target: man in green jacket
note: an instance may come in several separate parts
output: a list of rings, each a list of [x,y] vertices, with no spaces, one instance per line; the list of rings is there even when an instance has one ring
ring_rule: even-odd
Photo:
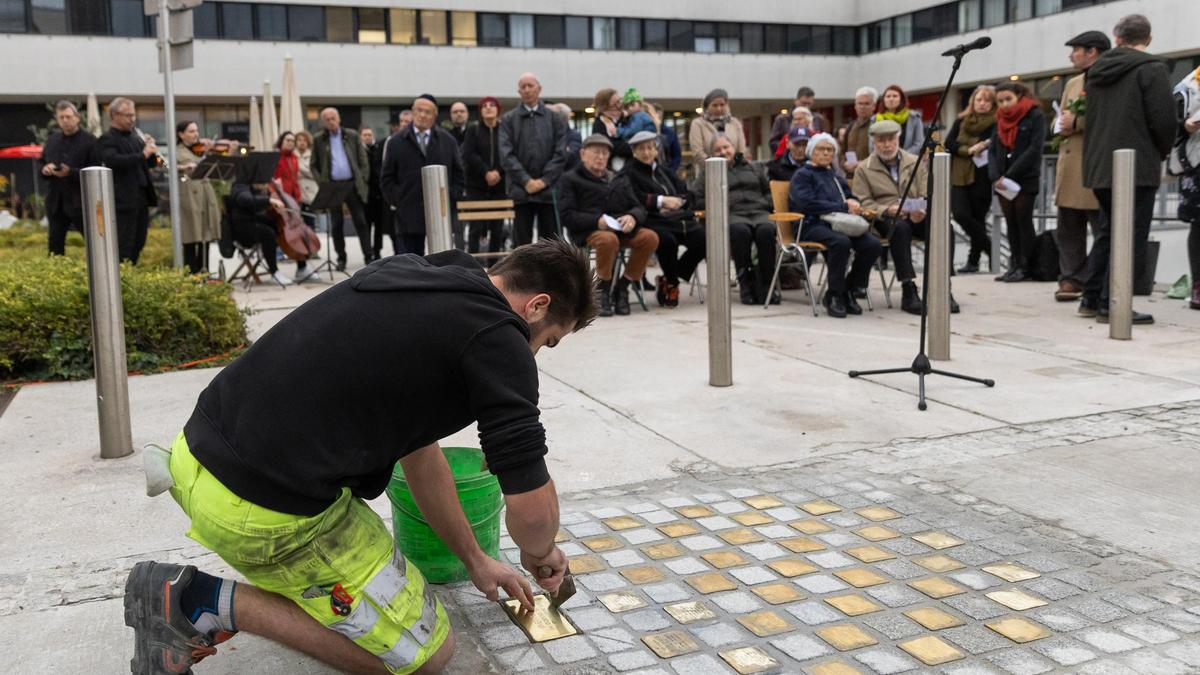
[[[349,208],[366,264],[376,259],[370,239],[365,212],[365,205],[368,199],[369,160],[367,151],[355,130],[343,128],[338,110],[331,107],[321,111],[321,122],[324,128],[315,135],[312,153],[312,171],[318,183],[332,183],[352,186],[343,201],[330,206],[330,215],[333,243],[337,257],[337,269],[344,272],[347,262],[345,249],[343,203]],[[414,251],[421,256],[425,251]]]

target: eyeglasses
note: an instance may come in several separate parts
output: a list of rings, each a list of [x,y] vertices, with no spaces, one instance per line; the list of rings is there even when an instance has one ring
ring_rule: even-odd
[[[111,116],[118,117],[135,117],[137,113],[133,112],[114,112]]]

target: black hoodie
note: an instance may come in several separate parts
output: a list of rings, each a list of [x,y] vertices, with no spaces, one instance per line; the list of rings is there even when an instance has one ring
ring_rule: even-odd
[[[1161,181],[1161,163],[1169,151],[1178,125],[1174,110],[1174,102],[1166,65],[1160,59],[1132,48],[1118,47],[1106,52],[1087,70],[1084,89],[1087,103],[1087,125],[1084,132],[1083,183],[1086,188],[1112,188],[1112,154],[1115,149],[1130,148],[1136,150],[1136,186],[1158,186]]]
[[[287,513],[313,516],[331,505],[344,486],[366,500],[382,494],[398,459],[478,421],[480,442],[490,469],[507,495],[535,489],[547,483],[545,432],[539,421],[537,371],[529,344],[529,328],[472,257],[456,250],[423,258],[409,254],[379,260],[295,309],[217,376],[203,392],[184,430],[190,449],[199,462],[236,495],[260,506]]]

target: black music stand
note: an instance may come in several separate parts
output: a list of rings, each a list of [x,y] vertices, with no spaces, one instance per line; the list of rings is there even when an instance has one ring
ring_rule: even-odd
[[[318,192],[309,207],[313,211],[329,211],[335,208],[340,208],[354,187],[353,181],[345,182],[328,182],[320,183]],[[329,282],[333,283],[335,272],[339,272],[350,278],[349,273],[337,269],[330,254],[332,225],[330,222],[326,228],[325,261],[318,266],[308,275],[294,281],[298,284],[311,280],[320,281],[319,274],[323,271],[328,271],[330,276]]]
[[[862,371],[852,370],[848,372],[850,378],[884,374],[903,373],[910,372],[918,376],[918,410],[926,411],[925,380],[927,375],[936,375],[978,383],[994,388],[995,380],[975,377],[933,368],[926,352],[929,276],[930,268],[927,248],[923,271],[922,304],[918,352],[910,366]],[[917,163],[901,195],[900,204],[904,204],[910,192],[922,162],[927,155],[931,155],[939,142],[935,134],[939,127],[942,111],[965,52],[945,55],[954,55],[954,62],[924,143],[919,154]],[[931,166],[927,174],[927,198],[932,199],[933,192],[933,172]],[[933,225],[936,221],[932,216],[933,200],[926,218],[930,225],[931,235]],[[955,236],[951,231],[945,234],[949,237]]]
[[[188,175],[188,180],[194,180],[212,179],[226,181],[232,181],[235,177],[237,166],[242,159],[241,155],[224,156],[220,155],[206,155]]]

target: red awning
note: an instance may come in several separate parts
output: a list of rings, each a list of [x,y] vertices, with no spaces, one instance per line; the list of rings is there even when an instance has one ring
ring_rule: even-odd
[[[0,159],[14,159],[25,158],[36,159],[40,157],[42,152],[42,146],[38,145],[26,145],[22,146],[15,146],[4,148],[0,148]]]

